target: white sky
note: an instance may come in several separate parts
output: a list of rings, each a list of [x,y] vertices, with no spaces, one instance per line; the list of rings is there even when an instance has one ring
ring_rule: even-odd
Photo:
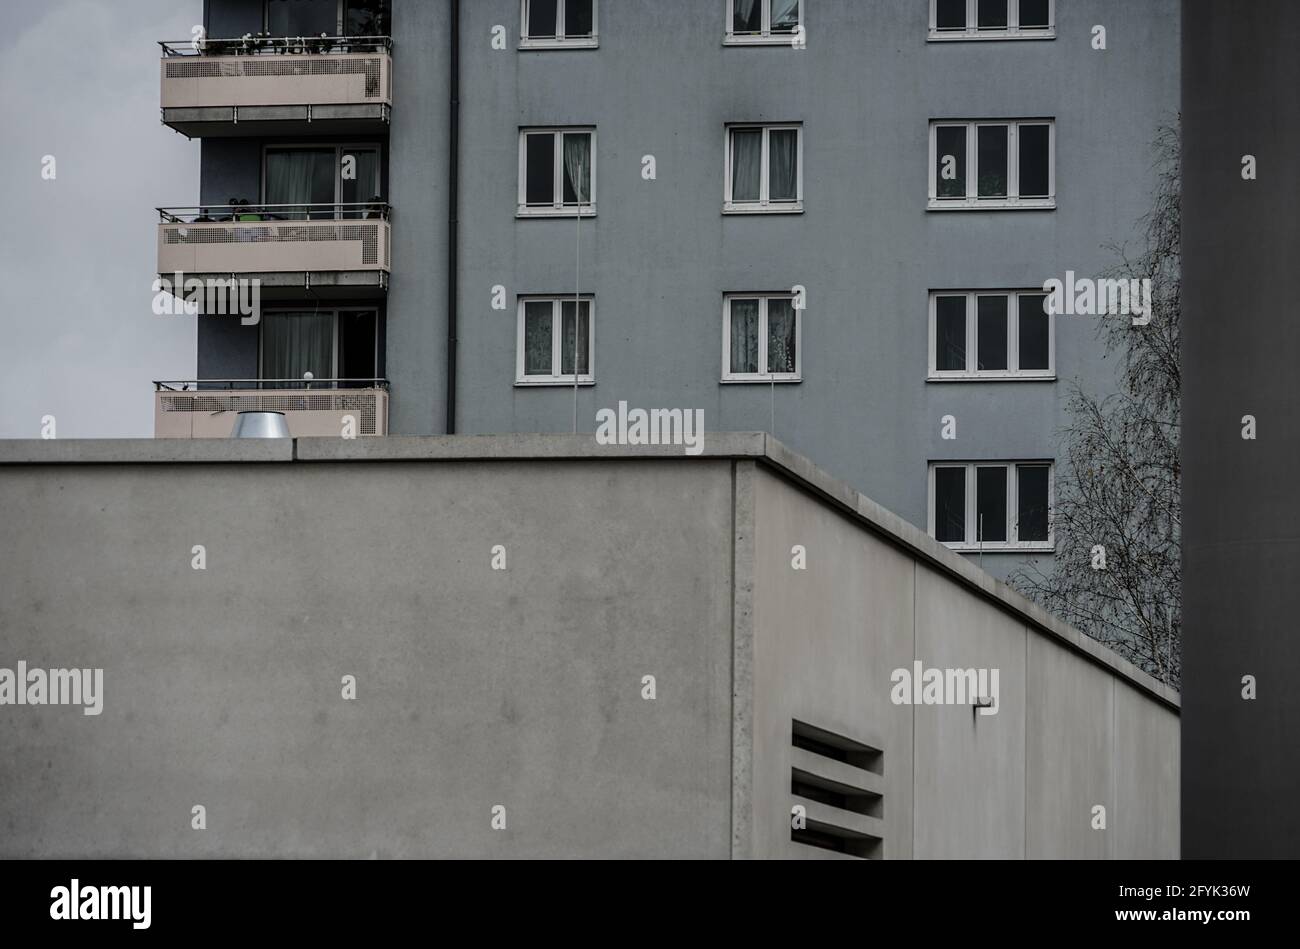
[[[42,415],[55,415],[59,438],[153,436],[152,379],[193,379],[195,372],[195,317],[153,315],[151,286],[156,274],[156,207],[195,205],[199,187],[199,145],[159,124],[159,40],[185,40],[202,18],[202,0],[46,0],[22,6],[22,16],[9,16],[0,38],[0,335],[0,437],[40,438]],[[42,158],[55,156],[57,178],[42,180]]]

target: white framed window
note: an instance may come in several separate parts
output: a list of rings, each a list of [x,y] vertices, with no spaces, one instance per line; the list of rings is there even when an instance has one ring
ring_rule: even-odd
[[[1056,143],[1054,118],[1034,119],[968,120],[933,120],[930,125],[929,146],[929,208],[946,210],[1021,209],[1051,209],[1056,207],[1055,153]]]
[[[726,23],[724,45],[793,45],[802,33],[804,0],[724,0]]]
[[[801,349],[802,311],[792,293],[737,293],[724,296],[722,382],[801,382]]]
[[[579,385],[594,385],[594,299],[591,295],[570,295],[564,296],[520,296],[518,305],[516,385],[574,385],[575,379]]]
[[[596,214],[596,131],[594,127],[561,127],[557,128],[525,128],[520,131],[519,159],[518,216],[590,216]]]
[[[928,531],[931,536],[953,549],[966,551],[1013,550],[1051,551],[1053,547],[1051,515],[1052,510],[1054,462],[1040,460],[1004,462],[932,462],[929,467],[928,498]]]
[[[1032,39],[1055,39],[1055,0],[929,0],[930,4],[929,41]]]
[[[598,46],[598,0],[521,0],[521,49],[594,48]]]
[[[952,380],[1050,380],[1055,378],[1055,319],[1046,309],[1047,295],[1041,290],[979,290],[975,291],[932,291],[929,296],[929,354],[928,377],[931,381]]]
[[[799,124],[762,125],[736,124],[727,126],[726,139],[724,213],[802,213],[803,151],[802,128]]]

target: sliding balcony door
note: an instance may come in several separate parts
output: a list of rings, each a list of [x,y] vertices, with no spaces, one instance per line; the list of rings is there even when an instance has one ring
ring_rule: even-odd
[[[335,310],[288,310],[267,312],[263,315],[261,342],[261,378],[265,380],[302,380],[309,371],[314,380],[348,379],[361,381],[341,384],[343,388],[365,388],[377,375],[377,339],[378,317],[375,309],[342,308]],[[266,388],[302,388],[302,382],[267,383]]]
[[[272,208],[269,213],[278,218],[293,219],[322,219],[335,217],[335,204],[349,204],[355,206],[340,211],[338,216],[350,218],[367,217],[367,209],[359,206],[373,201],[381,192],[380,154],[377,146],[278,146],[265,149],[265,205],[311,205],[309,209],[292,210]]]
[[[300,37],[337,36],[339,27],[339,0],[266,0],[266,29],[273,37]]]

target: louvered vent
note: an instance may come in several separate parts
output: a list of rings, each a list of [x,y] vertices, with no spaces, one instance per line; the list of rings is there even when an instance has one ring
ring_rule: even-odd
[[[862,858],[882,858],[884,849],[883,800],[883,752],[879,749],[795,719],[792,723],[791,814],[791,839],[796,843]],[[802,828],[794,817],[796,806],[802,807],[805,817]]]

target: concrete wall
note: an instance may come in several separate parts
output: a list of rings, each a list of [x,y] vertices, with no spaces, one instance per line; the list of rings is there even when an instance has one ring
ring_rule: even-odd
[[[1144,689],[1153,682],[1120,661],[1097,663],[1097,651],[1076,650],[1072,641],[962,584],[941,564],[917,555],[934,547],[920,540],[913,552],[759,467],[753,479],[752,824],[740,832],[756,857],[803,857],[824,855],[790,839],[791,721],[796,719],[882,750],[884,850],[885,858],[1176,858],[1179,854],[1179,723],[1176,709]],[[894,705],[890,699],[892,670],[911,669],[915,659],[928,668],[999,669],[999,713],[979,716],[970,706]],[[792,548],[798,544],[807,551],[807,570],[792,569]],[[1094,805],[1105,806],[1106,830],[1092,829]]]
[[[0,856],[725,857],[729,854],[731,472],[725,460],[693,465],[651,462],[95,465],[0,468],[0,499],[8,557],[0,582],[1,665],[103,667],[106,699],[98,718],[68,707],[0,707]],[[492,831],[490,807],[507,806],[507,831]],[[207,807],[207,831],[191,831],[190,808]],[[507,571],[489,569],[494,544],[507,547]],[[642,675],[657,676],[658,700],[641,699]],[[190,569],[194,544],[207,547],[207,571]],[[357,701],[340,698],[344,674],[357,676]]]
[[[1057,40],[928,44],[925,0],[822,0],[808,5],[808,48],[724,48],[722,0],[601,2],[599,50],[518,51],[519,0],[462,2],[461,157],[458,430],[467,433],[568,432],[572,424],[572,390],[515,386],[517,294],[584,291],[596,294],[596,385],[579,392],[579,431],[594,431],[596,411],[625,399],[633,406],[702,408],[710,429],[766,429],[913,523],[926,524],[928,461],[1054,459],[1068,380],[1105,392],[1114,385],[1089,318],[1057,320],[1057,382],[927,384],[927,302],[930,289],[1032,288],[1068,269],[1092,275],[1116,262],[1103,245],[1132,239],[1152,188],[1149,145],[1160,123],[1174,120],[1179,106],[1179,10],[1177,0],[1073,0],[1057,4]],[[448,2],[394,0],[394,104],[391,162],[394,239],[388,374],[393,382],[393,432],[423,434],[445,431],[446,337]],[[935,213],[925,211],[930,118],[1056,117],[1058,209],[1050,212]],[[720,384],[722,300],[726,291],[784,290],[796,284],[808,287],[802,384],[770,386]],[[572,220],[517,220],[518,128],[554,124],[597,125],[597,216],[578,239]],[[797,216],[722,216],[725,123],[766,120],[803,122],[805,214]],[[1005,576],[1021,555],[985,554],[983,568]],[[940,418],[958,417],[958,441],[940,439]],[[1092,25],[1108,27],[1107,51],[1090,48]],[[658,180],[641,179],[641,157],[656,156]],[[505,312],[489,308],[497,284],[510,294]],[[491,49],[492,29],[506,28],[508,49]],[[214,11],[235,11],[235,0],[211,0]]]
[[[144,442],[12,442],[0,444],[0,504],[9,559],[0,579],[0,668],[103,668],[103,714],[62,706],[0,706],[0,856],[825,857],[829,852],[789,841],[792,717],[883,750],[883,857],[1177,856],[1178,697],[769,438],[712,434],[700,459],[671,448],[609,448],[584,437]],[[999,714],[977,717],[969,707],[899,706],[889,702],[890,673],[918,658],[928,665],[1000,668]],[[1089,830],[1092,804],[1107,806],[1109,830]],[[792,545],[806,547],[808,570],[790,569]],[[506,806],[506,831],[491,830],[491,807]],[[191,830],[192,806],[207,808],[207,830]],[[357,700],[341,697],[342,676],[357,676]],[[494,545],[505,547],[506,570],[491,569]],[[205,547],[206,569],[192,569],[193,545]],[[655,676],[655,700],[642,698],[645,675]]]

